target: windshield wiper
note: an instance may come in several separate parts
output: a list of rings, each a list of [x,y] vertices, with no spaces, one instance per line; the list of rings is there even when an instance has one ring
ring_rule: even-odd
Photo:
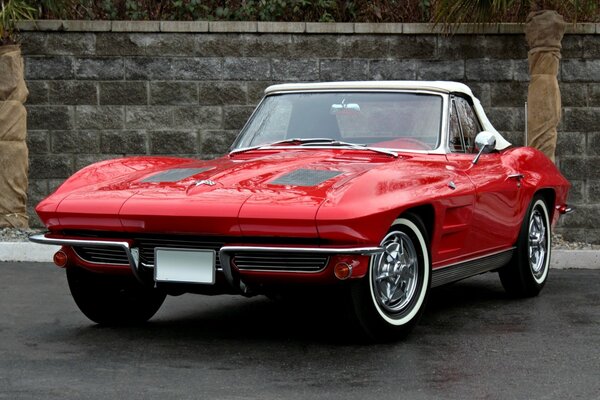
[[[398,157],[397,153],[392,151],[379,148],[369,147],[364,144],[359,144],[348,142],[340,141],[328,138],[291,138],[250,147],[243,148],[232,150],[229,154],[231,155],[259,149],[265,149],[284,144],[292,144],[296,143],[300,146],[320,146],[318,145],[335,146],[348,147],[353,149],[366,150],[393,156],[394,157]]]
[[[290,143],[291,144],[295,143],[302,144],[317,142],[330,141],[333,139],[323,138],[288,138],[290,139],[285,139],[269,143],[265,143],[249,147],[241,148],[230,151],[229,155],[233,154],[237,154],[258,149],[269,148],[273,146]]]
[[[323,144],[327,146],[336,146],[347,147],[353,149],[373,151],[375,152],[393,156],[394,157],[398,157],[398,153],[388,150],[374,147],[370,147],[365,144],[360,144],[330,139],[320,140],[316,139],[308,143],[301,144],[301,146],[317,146]]]

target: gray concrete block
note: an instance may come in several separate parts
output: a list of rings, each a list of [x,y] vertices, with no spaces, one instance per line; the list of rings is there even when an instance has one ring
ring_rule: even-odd
[[[594,35],[586,35],[582,37],[583,42],[582,47],[583,45],[583,57],[587,59],[600,59],[600,33]]]
[[[29,129],[27,133],[27,146],[30,154],[47,154],[50,150],[50,144],[49,135],[48,131],[42,130],[33,130]]]
[[[561,52],[563,59],[576,58],[582,58],[584,53],[583,42],[582,37],[578,35],[565,35],[561,42],[562,47]]]
[[[127,106],[125,112],[125,129],[149,129],[153,130],[160,129],[171,129],[173,126],[173,111],[170,107],[156,106]]]
[[[592,34],[596,33],[596,27],[594,23],[575,23],[577,24],[568,23],[566,26],[565,34],[567,35],[574,34]]]
[[[336,58],[341,57],[341,47],[339,44],[339,35],[293,35],[292,38],[293,44],[291,49],[292,55],[296,58],[303,58],[307,59],[314,58]]]
[[[174,118],[173,127],[177,129],[221,129],[223,124],[223,112],[221,107],[211,106],[185,106],[173,108],[173,114]]]
[[[562,75],[562,80],[568,82],[578,81],[583,82],[600,82],[600,59],[596,60],[577,60],[572,59],[568,60],[563,60],[561,67]]]
[[[99,162],[117,158],[121,155],[117,154],[81,154],[79,155],[74,155],[74,159],[75,169],[77,171],[92,164],[98,163]]]
[[[200,135],[200,153],[203,155],[218,156],[226,154],[237,136],[239,130],[208,130],[206,131],[202,131]]]
[[[119,80],[125,77],[124,61],[119,58],[111,58],[103,57],[101,58],[77,58],[75,61],[75,75],[78,79],[93,80]]]
[[[572,155],[576,156],[585,154],[586,150],[586,134],[578,132],[559,132],[557,138],[557,143],[556,154],[558,154],[562,157],[563,156]]]
[[[27,105],[27,109],[28,113],[27,118],[27,125],[29,130],[68,130],[73,128],[74,124],[74,115],[72,107],[66,106]]]
[[[600,180],[588,180],[587,201],[591,203],[597,203],[600,198]]]
[[[500,23],[502,24],[498,24],[498,30],[500,34],[505,35],[510,34],[523,35],[525,32],[525,24],[521,23]]]
[[[564,122],[564,129],[568,131],[588,132],[591,131],[600,131],[600,108],[596,107],[593,108],[565,108],[563,120]]]
[[[501,132],[507,131],[510,132],[524,132],[525,122],[525,115],[524,108],[518,107],[519,108],[511,107],[490,107],[485,110],[487,116],[494,127]]]
[[[490,83],[491,105],[495,107],[512,107],[522,105],[524,105],[527,100],[528,87],[528,83],[522,82],[515,81],[511,82],[494,82]]]
[[[571,187],[568,194],[567,203],[571,205],[576,204],[581,204],[585,203],[585,180],[570,180]]]
[[[100,152],[106,154],[137,155],[148,154],[149,150],[148,141],[148,137],[145,131],[117,130],[112,131],[101,131],[100,144]]]
[[[518,60],[513,60],[513,64],[514,72],[513,80],[521,82],[530,82],[530,77],[528,63],[529,62],[525,59],[520,60],[516,59]]]
[[[20,32],[21,42],[21,51],[23,56],[30,55],[45,55],[46,51],[47,43],[49,34],[45,32]]]
[[[46,45],[45,54],[50,55],[93,55],[95,51],[95,35],[91,33],[80,33],[58,32],[48,34]]]
[[[465,78],[465,67],[464,61],[460,60],[452,61],[436,61],[416,60],[416,71],[417,79],[422,80],[444,80],[463,81]]]
[[[198,86],[196,82],[190,81],[183,82],[179,81],[162,81],[158,82],[150,82],[149,86],[150,94],[150,105],[185,105],[198,104]]]
[[[365,60],[343,59],[334,59],[330,60],[324,59],[326,60],[320,60],[320,80],[325,81],[332,81],[345,80],[349,81],[366,80],[368,75],[368,69],[369,63]]]
[[[50,135],[51,143],[51,151],[56,154],[67,154],[98,153],[100,148],[100,135],[98,131],[90,131],[71,130],[67,131],[52,131]]]
[[[22,31],[58,31],[63,29],[63,25],[61,20],[22,20],[20,21],[16,21],[16,26],[17,30]]]
[[[124,127],[124,106],[107,105],[97,106],[76,106],[75,111],[75,126],[79,129],[119,129]]]
[[[559,87],[561,94],[561,100],[563,107],[585,107],[588,103],[588,99],[590,96],[588,92],[588,85],[581,83],[572,83],[560,82]]]
[[[223,108],[223,122],[224,120],[223,128],[226,130],[235,130],[239,131],[243,127],[254,110],[254,107],[250,106],[227,106]]]
[[[268,59],[264,58],[226,58],[223,67],[223,79],[230,80],[265,80],[271,78],[270,63]]]
[[[199,103],[202,105],[243,105],[247,103],[248,92],[247,83],[239,82],[201,82],[199,85]]]
[[[438,45],[437,54],[437,58],[445,60],[470,59],[479,59],[483,56],[486,56],[483,51],[486,39],[484,35],[474,35],[468,36],[459,35],[455,36],[438,36],[437,39]]]
[[[478,59],[470,59],[466,61],[466,66],[465,75],[467,80],[474,81],[511,81],[514,75],[513,60],[500,60]]]
[[[222,61],[217,58],[153,58],[144,57],[140,58],[125,59],[125,76],[127,80],[215,80],[222,79],[223,75],[223,68]]]
[[[579,156],[560,156],[560,170],[563,175],[569,180],[576,180],[582,177],[586,176],[587,166],[586,158]]]
[[[99,105],[148,105],[148,82],[144,81],[107,81],[105,82],[98,82],[99,92]]]
[[[416,79],[416,74],[417,66],[416,61],[412,60],[371,60],[369,63],[369,79],[378,80],[412,80]]]
[[[192,154],[197,153],[198,145],[198,135],[196,131],[171,131],[166,130],[162,131],[153,131],[149,133],[150,137],[150,150],[152,154],[180,154],[185,153]]]
[[[97,82],[81,81],[48,81],[48,91],[49,101],[51,104],[62,105],[98,105]]]
[[[410,36],[406,35],[397,35],[389,38],[389,57],[402,60],[411,59],[436,59],[438,37],[425,35]],[[381,56],[372,58],[382,58]]]
[[[48,86],[49,86],[47,81],[39,81],[31,80],[26,82],[29,93],[27,97],[27,104],[39,105],[48,104],[49,100],[48,90]]]
[[[276,80],[287,81],[317,81],[319,78],[319,61],[312,59],[296,59],[292,60],[288,59],[275,59],[271,61],[272,65],[272,78]]]
[[[465,81],[463,82],[469,86],[476,98],[478,98],[485,109],[492,106],[491,83],[479,82],[473,82]]]
[[[96,55],[101,56],[139,56],[145,54],[145,45],[138,40],[139,35],[135,34],[115,33],[98,33],[96,36]]]
[[[29,159],[30,163],[29,168],[29,176],[38,179],[59,178],[63,179],[68,177],[75,172],[73,159],[72,155],[60,154],[55,154],[51,156],[45,155],[30,155]]]
[[[234,42],[240,42],[239,52],[242,53],[237,56],[251,57],[255,57],[258,55],[263,58],[301,58],[296,56],[292,35],[288,34],[269,34],[267,41],[263,35],[256,35],[246,34],[244,35],[238,35],[238,37],[234,39]]]
[[[27,192],[28,202],[29,205],[34,206],[38,204],[42,200],[49,194],[48,187],[48,179],[29,179],[28,184]]]
[[[426,23],[403,23],[403,33],[412,35],[423,34],[429,35],[430,34],[443,34],[447,32],[441,24],[437,25]]]
[[[475,58],[487,57],[493,59],[508,59],[527,60],[528,48],[524,35],[485,35],[481,43],[480,56]]]
[[[399,57],[399,55],[390,53],[390,46],[391,36],[383,35],[357,36],[352,35],[339,36],[338,44],[342,58],[367,59],[384,59],[390,57]]]
[[[270,81],[258,81],[254,82],[247,82],[248,93],[247,100],[247,104],[251,105],[255,105],[259,103],[259,101],[263,98],[265,89],[269,86],[280,82]]]
[[[139,47],[144,49],[144,54],[147,56],[165,57],[172,56],[177,56],[188,57],[196,55],[197,41],[196,35],[185,33],[158,33],[150,35],[137,33],[129,36],[130,41]]]
[[[208,34],[194,35],[195,43],[195,47],[194,54],[203,57],[243,57],[246,52],[246,48],[248,45],[246,38],[250,36],[232,33],[220,33],[218,34],[210,33]],[[265,43],[264,37],[256,37],[252,34],[251,38],[255,38],[256,41],[261,40]]]
[[[600,132],[589,132],[588,135],[588,141],[587,154],[591,156],[596,156],[596,157],[600,156]],[[597,199],[597,200],[600,199],[600,195]]]
[[[74,75],[74,61],[72,57],[64,56],[52,56],[48,57],[40,56],[28,56],[24,58],[25,64],[25,78],[28,80],[62,80],[73,79]]]

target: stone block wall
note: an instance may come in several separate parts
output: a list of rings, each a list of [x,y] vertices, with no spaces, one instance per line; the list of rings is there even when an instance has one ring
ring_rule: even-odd
[[[468,84],[482,102],[493,124],[515,145],[524,143],[525,109],[528,80],[527,50],[521,26],[508,24],[486,27],[478,34],[466,29],[454,36],[437,35],[428,24],[348,24],[196,22],[192,23],[162,22],[131,23],[111,22],[44,21],[37,24],[23,24],[22,41],[30,96],[28,102],[28,141],[30,153],[29,211],[32,226],[40,226],[32,207],[75,171],[95,161],[128,155],[156,154],[211,158],[224,154],[268,85],[283,82],[380,79],[455,80]],[[563,98],[563,117],[559,132],[557,165],[573,185],[570,201],[578,208],[577,212],[563,219],[559,229],[568,239],[600,243],[600,24],[584,24],[570,29],[563,41],[563,57],[559,79]]]

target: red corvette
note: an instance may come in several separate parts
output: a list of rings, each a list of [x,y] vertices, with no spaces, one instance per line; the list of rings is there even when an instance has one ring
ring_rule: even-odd
[[[406,334],[422,314],[431,288],[489,271],[497,271],[507,292],[520,296],[537,296],[547,280],[551,248],[551,228],[561,214],[571,211],[565,202],[570,185],[543,153],[529,147],[513,147],[492,127],[479,102],[465,85],[451,82],[350,82],[278,85],[266,89],[266,95],[226,155],[213,161],[163,157],[132,157],[96,163],[79,171],[35,208],[49,232],[31,237],[33,242],[62,245],[53,260],[66,270],[70,290],[80,310],[93,321],[104,325],[146,321],[155,314],[167,294],[278,294],[288,290],[327,285],[346,298],[353,315],[367,334],[375,340],[390,340]]]

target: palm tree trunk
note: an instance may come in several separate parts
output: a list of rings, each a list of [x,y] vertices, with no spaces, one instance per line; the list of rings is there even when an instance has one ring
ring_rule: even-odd
[[[24,80],[23,63],[19,45],[6,45],[0,47],[0,227],[8,227],[25,228],[29,225],[26,207],[28,179],[28,151],[26,143],[26,125],[27,113],[23,104],[28,96],[28,91]]]
[[[527,145],[538,149],[544,153],[554,162],[557,139],[557,129],[561,116],[561,97],[557,78],[560,59],[561,41],[564,34],[566,25],[562,16],[555,11],[544,10],[530,13],[527,18],[526,27],[526,39],[530,49],[528,55],[530,76],[531,76],[527,99],[528,103],[527,122],[528,120]]]

